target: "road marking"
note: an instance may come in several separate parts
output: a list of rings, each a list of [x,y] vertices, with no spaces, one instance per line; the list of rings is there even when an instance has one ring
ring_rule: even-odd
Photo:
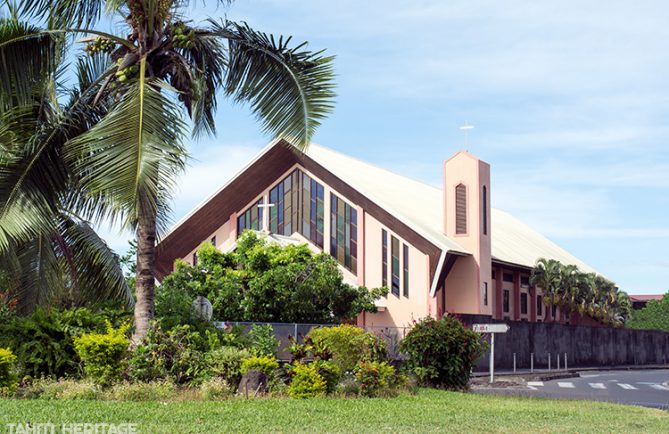
[[[650,386],[655,389],[658,390],[668,390],[669,392],[669,387],[663,385],[657,384],[651,384]]]
[[[619,384],[617,385],[626,390],[637,390],[637,388],[636,387],[631,385],[632,384],[621,383],[617,383]]]
[[[602,383],[588,383],[591,388],[596,389],[606,389],[606,386]]]
[[[544,383],[541,381],[531,381],[527,382],[528,387],[529,386],[538,387],[544,386]]]
[[[571,382],[559,382],[557,383],[560,388],[575,388],[574,384]]]

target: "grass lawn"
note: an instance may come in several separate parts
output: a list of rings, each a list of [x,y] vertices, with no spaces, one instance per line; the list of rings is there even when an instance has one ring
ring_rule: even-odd
[[[49,422],[58,425],[65,423],[137,423],[139,433],[301,432],[375,432],[515,432],[576,432],[669,433],[669,413],[659,410],[612,404],[581,401],[564,401],[475,395],[423,389],[415,396],[406,395],[392,399],[338,399],[330,398],[306,400],[279,399],[233,400],[218,402],[133,402],[42,400],[0,400],[0,432],[8,432],[7,423]]]

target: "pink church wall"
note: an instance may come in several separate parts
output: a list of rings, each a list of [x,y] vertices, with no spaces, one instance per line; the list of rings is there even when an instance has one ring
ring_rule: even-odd
[[[389,293],[387,297],[381,300],[381,304],[385,305],[385,311],[365,315],[365,325],[377,327],[409,327],[413,321],[428,315],[427,296],[429,292],[428,257],[384,226],[369,214],[365,213],[364,225],[365,229],[365,285],[369,288],[382,287],[382,229],[388,230],[388,286],[391,286],[391,235],[400,240],[400,292],[399,297]],[[402,276],[403,262],[402,245],[409,245],[409,297],[404,297],[402,289],[403,280]]]

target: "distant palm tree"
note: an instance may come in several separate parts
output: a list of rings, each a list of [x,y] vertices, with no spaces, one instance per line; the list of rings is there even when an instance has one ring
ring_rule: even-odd
[[[101,204],[97,217],[107,217],[137,231],[137,274],[135,316],[135,342],[146,334],[154,314],[155,250],[157,234],[168,222],[168,202],[176,176],[185,169],[187,154],[184,142],[189,129],[181,114],[183,109],[191,119],[193,136],[215,133],[214,113],[217,105],[216,90],[238,102],[247,102],[262,124],[264,131],[274,136],[285,136],[300,149],[306,148],[317,126],[332,108],[333,92],[333,58],[305,50],[305,44],[289,47],[290,38],[275,38],[254,30],[244,23],[210,20],[203,26],[194,25],[182,14],[189,2],[173,0],[54,0],[24,0],[17,11],[34,19],[45,20],[49,29],[6,41],[0,48],[4,68],[0,78],[0,92],[18,99],[26,98],[32,77],[24,71],[26,62],[42,76],[45,70],[52,75],[63,51],[53,50],[48,57],[41,57],[39,42],[56,40],[66,33],[92,34],[86,49],[101,67],[90,76],[80,99],[65,116],[65,122],[79,122],[87,128],[79,134],[69,137],[59,152],[88,199]],[[121,37],[93,29],[103,9],[125,23],[128,35]],[[52,182],[50,175],[40,187],[21,182],[18,188],[39,211],[49,204],[38,190]],[[43,224],[46,214],[37,212],[27,223],[33,229],[19,228],[4,236],[22,236]],[[20,205],[8,200],[0,217],[12,219],[10,210]],[[27,176],[34,167],[25,167]]]
[[[560,299],[561,277],[561,265],[558,261],[550,259],[540,258],[537,262],[530,276],[530,281],[533,286],[541,288],[543,292],[543,298],[544,304],[548,307],[558,304]]]

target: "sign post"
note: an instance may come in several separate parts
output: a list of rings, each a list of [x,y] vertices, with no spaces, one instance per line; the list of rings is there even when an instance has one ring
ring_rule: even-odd
[[[489,364],[490,368],[490,383],[494,383],[494,358],[495,336],[496,333],[506,333],[511,327],[504,323],[500,323],[496,324],[473,324],[473,331],[480,334],[489,333],[491,334],[491,343],[490,360]]]

